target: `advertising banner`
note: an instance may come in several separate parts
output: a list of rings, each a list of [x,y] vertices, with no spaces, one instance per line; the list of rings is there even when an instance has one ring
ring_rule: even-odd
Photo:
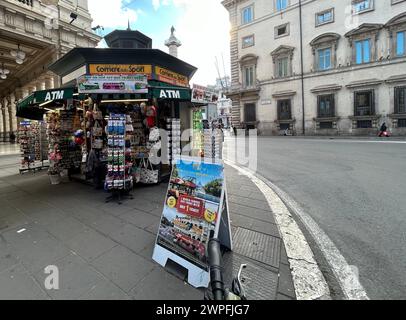
[[[128,75],[141,74],[145,74],[150,76],[152,73],[152,65],[141,65],[119,64],[89,64],[89,73],[92,75]]]
[[[146,75],[135,75],[119,76],[97,75],[86,75],[77,79],[78,85],[78,89],[79,93],[86,94],[109,93],[131,93],[135,94],[148,93],[148,79]]]
[[[188,77],[179,74],[161,67],[155,67],[155,72],[157,79],[157,80],[168,83],[173,85],[185,87],[189,87],[189,81]]]
[[[192,95],[192,102],[199,103],[207,104],[212,103],[217,103],[218,99],[218,94],[213,90],[203,86],[193,84]]]
[[[189,283],[197,287],[208,285],[208,262],[207,249],[210,238],[218,238],[222,213],[224,207],[225,189],[224,164],[220,163],[206,163],[197,158],[182,158],[175,161],[169,184],[153,257],[154,260],[165,267],[168,258],[189,269]]]

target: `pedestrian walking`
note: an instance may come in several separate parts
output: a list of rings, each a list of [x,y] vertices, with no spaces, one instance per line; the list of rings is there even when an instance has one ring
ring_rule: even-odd
[[[14,133],[15,132],[11,132],[9,137],[10,139],[10,143],[13,143],[13,145],[16,141],[16,137]]]
[[[380,129],[379,136],[380,137],[382,137],[387,131],[387,127],[385,122],[384,122],[381,127]]]

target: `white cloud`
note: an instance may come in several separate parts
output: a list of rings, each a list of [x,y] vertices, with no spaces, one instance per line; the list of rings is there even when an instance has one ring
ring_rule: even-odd
[[[160,8],[160,0],[152,0],[152,4],[154,9],[157,10]]]
[[[93,25],[100,25],[106,28],[122,28],[127,27],[128,21],[129,19],[132,24],[137,21],[138,15],[137,11],[132,9],[123,7],[123,2],[125,6],[125,4],[129,2],[128,0],[108,0],[108,6],[102,5],[100,0],[88,0],[89,7],[93,20],[94,20]]]
[[[176,29],[175,36],[183,43],[178,52],[179,58],[197,67],[198,70],[191,82],[204,85],[209,84],[214,84],[218,74],[215,64],[217,56],[221,77],[225,73],[230,74],[230,51],[229,47],[230,39],[230,26],[228,12],[221,4],[221,0],[172,0],[173,4],[184,8],[185,14],[177,21],[172,22]],[[155,42],[156,45],[163,50],[167,51],[167,48],[162,45]],[[225,72],[223,67],[222,56],[224,58]],[[169,38],[169,29],[167,36]]]
[[[170,28],[173,24],[176,29],[176,37],[183,43],[179,50],[179,58],[199,69],[190,82],[203,85],[214,84],[218,74],[215,64],[217,56],[220,69],[221,76],[230,74],[230,51],[229,47],[230,39],[230,28],[228,12],[221,4],[221,0],[152,0],[151,4],[155,10],[160,10],[164,6],[173,5],[182,9],[185,14],[176,21],[170,21],[166,31],[163,33],[156,33],[152,32],[148,34],[153,40],[154,48],[158,48],[168,53],[168,48],[164,46],[164,41],[170,36]],[[122,9],[122,3],[128,3],[129,0],[109,0],[108,7],[100,4],[100,0],[89,0],[89,6],[95,25],[99,24],[105,27],[120,28],[126,28],[128,16],[133,23],[137,18],[137,14],[143,14],[137,10]],[[225,71],[223,67],[222,56],[224,57]]]
[[[170,5],[171,1],[172,0],[152,0],[152,5],[154,9],[154,10],[158,11],[161,6],[166,6]]]

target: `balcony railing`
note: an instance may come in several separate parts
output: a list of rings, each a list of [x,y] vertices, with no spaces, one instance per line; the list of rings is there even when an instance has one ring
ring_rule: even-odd
[[[28,6],[31,6],[32,8],[34,1],[34,0],[19,0],[17,1]]]

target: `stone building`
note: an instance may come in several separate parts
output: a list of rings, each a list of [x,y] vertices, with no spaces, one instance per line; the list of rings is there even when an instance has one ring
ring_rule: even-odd
[[[406,135],[406,0],[225,0],[221,2],[229,12],[231,25],[231,62],[232,84],[227,96],[233,100],[233,123],[247,128],[258,128],[260,134],[277,135],[289,128],[293,134],[320,135],[375,135],[384,121],[395,135]]]
[[[47,71],[47,67],[75,47],[96,47],[101,38],[91,30],[92,19],[88,10],[88,0],[1,0],[0,5],[0,141],[8,141],[10,132],[17,133],[16,102],[37,90],[51,89],[60,85],[60,81],[58,77]]]

